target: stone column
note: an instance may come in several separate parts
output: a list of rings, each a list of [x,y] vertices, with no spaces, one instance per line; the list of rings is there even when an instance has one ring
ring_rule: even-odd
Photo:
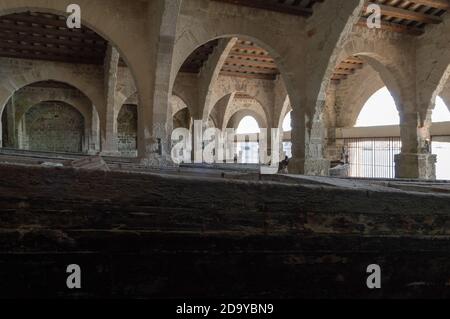
[[[100,151],[100,134],[99,136],[100,128],[100,122],[98,114],[94,106],[92,108],[92,117],[91,126],[89,131],[90,133],[89,137],[88,154],[95,155],[99,153]]]
[[[106,55],[104,69],[105,71],[105,80],[106,114],[106,127],[105,136],[102,145],[102,155],[117,156],[119,155],[118,149],[117,132],[116,107],[116,94],[117,78],[119,58],[120,56],[118,50],[109,44]]]
[[[324,126],[323,118],[323,114],[321,111],[320,114],[316,114],[314,119],[312,125],[309,141],[309,143],[307,139],[307,148],[305,164],[305,175],[322,176],[329,176],[330,165],[330,161],[324,158],[324,154],[326,130]]]
[[[23,115],[19,124],[18,129],[18,133],[19,149],[28,149],[29,147],[27,132],[26,121],[26,117],[27,116]]]
[[[16,110],[14,100],[14,94],[9,101],[6,106],[7,120],[7,129],[8,139],[6,142],[7,147],[14,148],[18,148],[17,140],[16,119]]]
[[[325,140],[325,133],[322,122],[322,117],[317,114],[315,119],[313,119],[311,114],[307,114],[303,109],[299,110],[294,107],[292,113],[292,145],[293,157],[289,164],[289,173],[319,176],[325,176],[329,175],[330,162],[323,157],[323,151]]]
[[[306,136],[306,132],[305,113],[297,107],[293,107],[291,115],[292,130],[291,132],[292,154],[292,158],[289,164],[289,173],[294,174],[305,174],[305,154]]]
[[[401,153],[395,157],[395,167],[396,177],[398,178],[421,179],[432,180],[436,179],[436,156],[431,154],[431,139],[430,135],[431,117],[431,112],[429,112],[428,116],[422,125],[421,125],[418,113],[414,112],[401,114],[401,131],[402,149]]]

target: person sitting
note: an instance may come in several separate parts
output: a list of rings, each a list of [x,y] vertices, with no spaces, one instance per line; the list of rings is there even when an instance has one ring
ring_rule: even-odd
[[[288,172],[289,158],[287,155],[284,160],[279,163],[279,173],[282,174],[287,174]]]

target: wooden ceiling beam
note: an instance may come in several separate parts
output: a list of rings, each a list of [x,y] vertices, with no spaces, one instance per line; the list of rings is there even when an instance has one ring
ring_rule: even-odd
[[[7,49],[0,47],[0,56],[3,57],[34,60],[42,60],[47,61],[66,62],[85,64],[100,64],[104,62],[102,61],[94,60],[90,58],[85,59],[81,56],[72,56],[72,57],[52,55],[43,53],[38,55],[34,54],[17,51],[13,52]]]
[[[381,9],[381,14],[387,16],[406,20],[415,21],[422,23],[431,24],[437,24],[442,22],[442,18],[432,15],[426,14],[419,12],[409,10],[391,6],[381,4],[377,4]],[[364,12],[367,11],[368,5],[367,3],[364,9]]]
[[[427,6],[443,10],[447,10],[450,9],[450,2],[447,0],[409,0],[412,2],[416,4]]]
[[[226,58],[225,64],[234,65],[234,64],[239,65],[248,65],[256,67],[265,67],[275,69],[277,69],[277,67],[275,63],[268,63],[257,61],[242,59],[238,59],[228,58],[227,60]]]
[[[362,65],[364,64],[350,63],[343,62],[338,65],[338,68],[343,69],[360,69],[364,66]]]
[[[0,18],[0,30],[15,32],[19,33],[36,34],[43,36],[53,35],[58,37],[71,38],[77,37],[87,41],[91,41],[106,42],[103,38],[94,35],[86,34],[67,29],[66,30],[48,29],[15,24],[6,22]]]
[[[92,54],[92,50],[82,50],[84,51],[77,50],[75,51],[70,49],[54,48],[47,47],[41,46],[36,46],[26,45],[14,43],[4,42],[0,42],[0,47],[6,49],[12,49],[15,51],[26,51],[45,54],[48,53],[52,53],[56,54],[60,56],[81,56],[84,58],[88,58],[97,59],[102,57],[102,54]]]
[[[249,74],[245,73],[228,71],[223,71],[223,69],[220,73],[220,74],[224,76],[241,77],[239,78],[255,79],[268,80],[272,81],[276,79],[277,75],[261,74]]]
[[[311,16],[313,12],[311,8],[306,8],[300,5],[291,5],[287,3],[283,3],[279,2],[264,0],[211,0],[216,2],[220,2],[248,7],[259,9],[261,9],[283,13],[287,14],[300,16],[307,17]]]
[[[411,27],[404,25],[382,21],[381,24],[381,29],[395,32],[399,33],[403,33],[415,36],[422,35],[424,32],[424,30],[419,28]],[[357,22],[357,25],[365,27],[367,27],[367,19],[363,17]]]
[[[86,49],[86,44],[79,42],[75,42],[67,40],[62,40],[50,38],[43,37],[39,37],[27,35],[18,35],[11,33],[7,33],[0,31],[0,40],[5,41],[19,42],[23,42],[31,44],[39,44],[43,46],[49,44],[57,46],[63,46],[67,48],[73,48],[79,50]],[[98,52],[105,52],[106,46],[99,44],[90,44],[88,49]]]
[[[229,71],[246,72],[250,73],[267,74],[277,74],[280,72],[276,69],[269,69],[259,68],[247,66],[236,66],[224,65],[222,69],[224,71]]]
[[[246,58],[255,59],[262,62],[270,62],[274,63],[276,61],[270,56],[265,56],[253,54],[244,53],[230,52],[229,57],[237,57]]]

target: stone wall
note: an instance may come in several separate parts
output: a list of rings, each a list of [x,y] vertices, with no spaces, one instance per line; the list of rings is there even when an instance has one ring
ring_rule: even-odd
[[[84,126],[84,120],[81,114],[74,108],[66,104],[58,102],[44,102],[32,107],[25,115],[25,127],[21,129],[25,131],[23,145],[25,149],[40,151],[73,152],[83,152],[83,142],[85,129]]]
[[[0,297],[134,297],[283,298],[303,297],[310,298],[449,297],[450,242],[449,236],[450,197],[442,185],[440,193],[428,193],[433,186],[421,185],[426,193],[420,193],[411,185],[413,192],[381,186],[359,184],[355,181],[317,180],[301,180],[282,177],[279,182],[212,178],[167,176],[154,174],[86,171],[63,168],[48,168],[17,166],[0,166],[0,212],[2,219],[0,230]],[[66,266],[77,262],[82,268],[83,290],[75,292],[66,289]],[[382,267],[382,290],[372,291],[366,287],[366,267],[374,262]]]
[[[118,116],[118,150],[122,156],[132,157],[137,155],[137,106],[135,105],[125,104],[121,109]]]

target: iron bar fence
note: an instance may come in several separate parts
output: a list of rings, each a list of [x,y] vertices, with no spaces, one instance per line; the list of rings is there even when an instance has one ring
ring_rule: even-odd
[[[395,178],[395,156],[401,152],[401,140],[397,137],[388,137],[386,138],[353,138],[344,140],[345,149],[348,156],[349,172],[349,176],[353,177],[368,178]]]

